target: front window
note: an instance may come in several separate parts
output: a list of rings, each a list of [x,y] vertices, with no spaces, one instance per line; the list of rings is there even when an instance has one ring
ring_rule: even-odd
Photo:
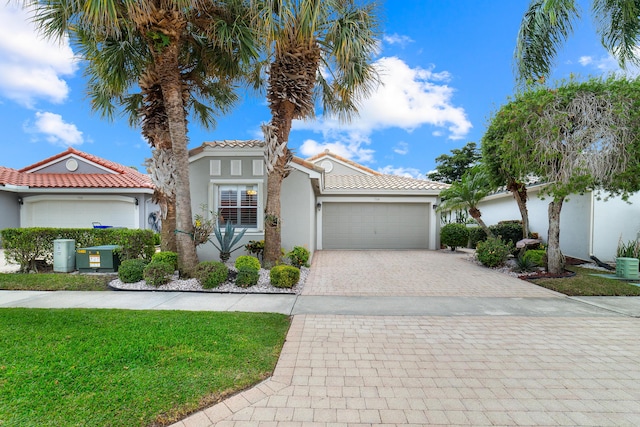
[[[219,187],[218,214],[218,222],[220,226],[224,225],[226,221],[231,221],[231,223],[239,227],[246,228],[258,228],[258,185],[223,185]]]

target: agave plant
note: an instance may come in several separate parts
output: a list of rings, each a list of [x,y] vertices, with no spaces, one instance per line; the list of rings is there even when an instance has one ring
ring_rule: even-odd
[[[219,246],[212,240],[208,239],[220,253],[220,260],[224,263],[228,261],[232,252],[239,249],[244,246],[237,246],[247,230],[246,228],[237,231],[235,227],[229,220],[225,222],[224,236],[222,233],[219,224],[216,224],[213,231]]]

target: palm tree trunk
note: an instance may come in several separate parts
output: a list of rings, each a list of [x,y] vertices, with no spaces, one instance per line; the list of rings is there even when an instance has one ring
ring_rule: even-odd
[[[564,271],[565,263],[565,259],[560,248],[560,215],[564,199],[563,197],[559,199],[555,199],[549,203],[548,212],[549,221],[548,238],[547,259],[548,257],[547,267],[547,271],[558,275]]]
[[[165,251],[178,252],[177,247],[175,229],[176,231],[176,210],[175,199],[165,201],[166,207],[166,216],[162,219],[161,228],[161,250]]]
[[[273,153],[281,153],[275,162],[271,161],[274,159],[268,159],[274,167],[268,171],[267,184],[267,197],[265,209],[265,245],[264,250],[263,265],[268,268],[274,266],[279,260],[281,256],[281,229],[282,225],[281,216],[281,189],[283,181],[289,173],[288,164],[292,156],[290,151],[286,147],[291,128],[295,105],[287,101],[282,101],[280,105],[279,111],[273,113],[273,125],[278,146],[284,145],[285,149],[281,152],[278,150],[269,150]]]
[[[163,47],[156,60],[158,74],[167,115],[167,122],[171,138],[176,169],[175,173],[176,193],[175,197],[176,217],[176,244],[178,255],[179,272],[189,277],[197,265],[198,261],[193,235],[194,228],[193,223],[190,192],[186,112],[183,97],[179,64],[178,59],[178,43],[171,43],[167,46]]]
[[[482,219],[480,211],[476,208],[470,208],[469,210],[469,214],[477,221],[480,227],[484,230],[488,238],[493,238],[494,236],[492,232]]]

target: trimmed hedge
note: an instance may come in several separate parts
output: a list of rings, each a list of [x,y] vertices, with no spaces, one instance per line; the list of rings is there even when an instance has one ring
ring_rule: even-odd
[[[178,270],[178,255],[176,252],[168,251],[161,251],[154,254],[151,259],[151,262],[164,262],[168,263],[173,266],[174,270]]]
[[[229,270],[224,263],[217,261],[201,261],[196,267],[193,275],[201,284],[204,289],[210,289],[218,287],[228,279]]]
[[[169,282],[170,279],[175,270],[171,264],[166,262],[159,262],[155,261],[157,262],[152,262],[145,266],[143,273],[144,278],[147,284],[158,287]]]
[[[466,225],[458,223],[450,223],[443,226],[441,230],[441,242],[442,244],[450,247],[453,252],[457,247],[466,247],[469,239],[469,232]]]
[[[260,263],[258,259],[251,256],[243,255],[238,257],[235,261],[234,265],[237,270],[240,270],[244,268],[248,268],[259,271],[261,267]]]
[[[96,229],[92,228],[86,229],[64,228],[9,228],[0,230],[0,234],[7,259],[11,262],[18,263],[23,271],[36,270],[36,260],[42,259],[50,265],[53,261],[53,241],[57,239],[71,239],[75,240],[77,248],[107,245],[118,245],[119,247],[117,251],[121,261],[139,258],[150,260],[155,252],[155,244],[154,233],[150,230],[124,229],[114,228]]]
[[[144,270],[147,264],[147,262],[141,259],[133,259],[129,260],[126,260],[121,263],[118,269],[118,276],[121,281],[125,283],[134,283],[143,280],[144,276]]]

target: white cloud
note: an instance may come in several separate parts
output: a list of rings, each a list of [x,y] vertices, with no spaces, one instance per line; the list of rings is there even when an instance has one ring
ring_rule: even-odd
[[[61,115],[48,112],[36,112],[33,124],[29,123],[25,124],[25,131],[32,134],[43,135],[46,140],[52,144],[66,147],[74,145],[80,145],[84,142],[83,133],[73,124],[64,122]]]
[[[582,66],[586,66],[592,63],[593,62],[593,58],[590,56],[581,56],[578,61]]]
[[[426,177],[417,169],[413,168],[394,167],[389,165],[382,168],[378,169],[378,172],[385,174],[396,175],[410,178],[423,179]]]
[[[38,36],[36,28],[30,20],[29,13],[15,6],[5,4],[0,10],[0,95],[32,109],[36,99],[44,99],[54,103],[61,103],[66,99],[69,89],[63,77],[73,75],[77,68],[77,63],[72,50],[66,37],[59,42],[48,40]]]
[[[319,142],[312,139],[305,140],[299,149],[300,154],[305,157],[309,157],[320,153],[326,150],[345,158],[359,162],[372,162],[374,150],[367,148],[371,141],[359,139],[355,134],[353,139],[345,138],[341,140],[336,140],[329,142]]]
[[[409,147],[408,143],[404,142],[398,142],[394,148],[394,152],[401,155],[407,155],[409,151]]]
[[[424,125],[434,126],[447,133],[449,139],[456,140],[464,138],[472,127],[463,108],[454,106],[452,100],[454,90],[445,83],[451,78],[448,72],[434,72],[433,68],[427,69],[418,67],[412,68],[397,57],[385,57],[378,60],[375,64],[379,71],[382,83],[370,97],[363,101],[359,109],[359,115],[347,124],[340,123],[337,119],[320,116],[314,121],[294,121],[294,129],[304,129],[319,132],[326,136],[332,134],[344,132],[358,133],[366,137],[374,131],[391,128],[400,128],[409,132]]]
[[[384,42],[391,45],[397,44],[404,48],[407,44],[414,42],[414,40],[409,37],[405,35],[400,35],[396,33],[392,34],[385,34],[383,37]]]

